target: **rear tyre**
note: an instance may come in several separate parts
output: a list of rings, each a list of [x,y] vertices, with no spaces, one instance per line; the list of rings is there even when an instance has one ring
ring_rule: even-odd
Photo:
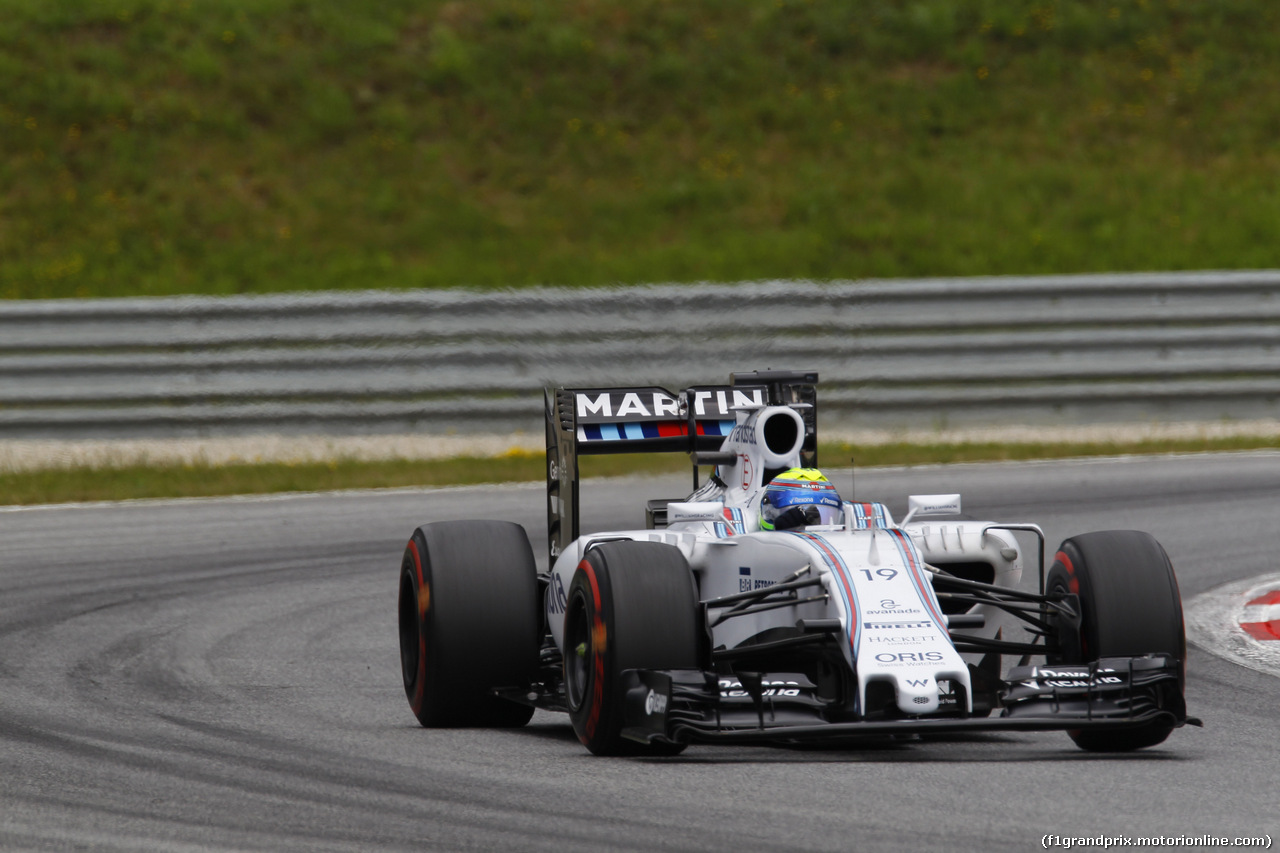
[[[1089,533],[1064,540],[1046,577],[1047,592],[1070,592],[1079,595],[1082,620],[1078,631],[1063,624],[1058,632],[1063,654],[1050,659],[1049,663],[1081,664],[1112,656],[1139,656],[1153,653],[1174,656],[1182,665],[1176,699],[1181,714],[1185,675],[1186,643],[1180,596],[1172,565],[1162,546],[1148,533],[1137,531],[1118,530]],[[1174,729],[1167,723],[1150,723],[1142,726],[1111,730],[1070,730],[1072,740],[1084,750],[1106,752],[1128,751],[1160,744]]]
[[[537,665],[539,621],[536,568],[527,535],[519,525],[503,521],[454,521],[426,524],[414,531],[401,563],[398,608],[400,650],[405,691],[415,715],[424,727],[472,726],[521,727],[532,717],[534,708],[493,696],[493,688],[530,687]]]
[[[573,728],[581,741],[595,755],[672,755],[684,750],[684,744],[642,743],[621,737],[624,698],[619,676],[625,669],[700,669],[698,598],[691,571],[681,551],[671,546],[653,542],[615,541],[591,547],[576,571],[569,587],[565,627],[564,679]]]

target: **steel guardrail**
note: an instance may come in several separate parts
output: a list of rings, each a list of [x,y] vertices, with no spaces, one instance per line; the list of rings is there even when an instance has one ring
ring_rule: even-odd
[[[970,426],[1280,419],[1280,271],[1186,273],[819,282],[781,281],[579,289],[384,291],[257,296],[0,301],[0,438],[76,438],[229,435],[259,432],[342,434],[423,432],[443,434],[541,432],[543,385],[657,384],[672,388],[724,378],[734,370],[774,367],[817,369],[821,377],[819,416],[826,428],[920,429]]]

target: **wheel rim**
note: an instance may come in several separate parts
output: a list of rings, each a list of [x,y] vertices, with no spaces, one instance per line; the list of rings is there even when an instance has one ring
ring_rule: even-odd
[[[588,662],[590,651],[590,633],[585,606],[581,596],[575,596],[570,606],[569,617],[566,622],[564,665],[564,673],[567,697],[570,707],[575,710],[582,707],[586,698],[589,673]]]

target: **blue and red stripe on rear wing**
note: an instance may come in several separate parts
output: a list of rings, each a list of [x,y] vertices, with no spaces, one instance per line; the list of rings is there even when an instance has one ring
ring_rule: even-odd
[[[665,421],[661,422],[632,422],[585,424],[578,427],[579,452],[592,452],[584,449],[584,444],[592,442],[641,441],[660,439],[679,439],[681,444],[687,445],[688,425],[684,422]],[[698,421],[695,426],[696,435],[723,438],[728,436],[737,420]],[[635,448],[618,448],[629,451]]]

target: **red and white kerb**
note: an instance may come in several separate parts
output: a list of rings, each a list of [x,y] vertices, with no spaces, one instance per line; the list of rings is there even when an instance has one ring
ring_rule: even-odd
[[[1251,637],[1258,640],[1280,641],[1280,589],[1274,589],[1252,599],[1245,604],[1239,626]]]

